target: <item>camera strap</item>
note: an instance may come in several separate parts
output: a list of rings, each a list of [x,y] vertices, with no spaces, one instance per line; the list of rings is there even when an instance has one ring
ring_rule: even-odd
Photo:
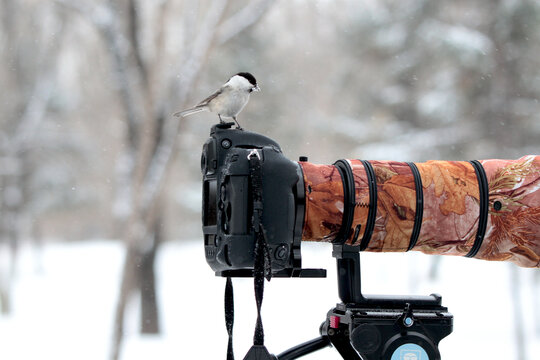
[[[232,281],[231,277],[227,277],[225,291],[224,308],[225,306],[225,319],[228,337],[227,360],[234,360],[233,343],[233,336],[234,314],[234,298]]]
[[[254,268],[253,272],[254,284],[254,288],[257,310],[257,318],[253,341],[253,345],[244,358],[244,360],[270,360],[275,359],[269,353],[264,344],[264,333],[261,314],[261,310],[264,293],[264,280],[270,281],[272,276],[271,258],[262,221],[263,202],[262,201],[262,168],[260,155],[257,149],[253,149],[248,155],[251,186],[251,192],[253,203],[252,229],[255,236],[254,257]],[[225,293],[225,317],[229,340],[227,354],[227,360],[234,360],[232,344],[232,331],[234,319],[234,306],[232,280],[228,276]]]
[[[255,235],[254,260],[254,270],[253,274],[254,280],[254,288],[257,310],[257,319],[252,346],[243,360],[258,359],[273,359],[264,345],[264,333],[261,315],[261,310],[264,292],[264,280],[270,281],[272,276],[270,252],[268,246],[262,221],[263,204],[262,191],[262,168],[260,155],[258,150],[254,149],[248,154],[250,176],[252,188],[253,206],[252,228]]]

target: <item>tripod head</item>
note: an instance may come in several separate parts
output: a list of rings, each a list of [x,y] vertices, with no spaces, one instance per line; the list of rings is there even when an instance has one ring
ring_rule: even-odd
[[[333,254],[337,262],[338,286],[339,295],[342,302],[328,312],[327,319],[321,327],[321,335],[327,337],[344,359],[359,359],[370,360],[381,359],[400,360],[404,359],[431,360],[439,359],[438,342],[452,332],[453,324],[453,316],[441,304],[442,296],[434,294],[427,296],[371,296],[362,294],[361,285],[360,256],[357,248],[346,245],[334,245]]]
[[[360,256],[357,248],[346,245],[334,245],[333,254],[337,263],[338,289],[339,296],[342,301],[329,311],[320,329],[321,337],[305,343],[284,352],[275,358],[279,360],[288,360],[295,359],[328,346],[333,345],[343,358],[349,360],[437,360],[441,358],[438,345],[441,340],[453,331],[453,317],[442,304],[442,297],[434,293],[428,296],[382,296],[364,295],[361,290],[361,277]]]

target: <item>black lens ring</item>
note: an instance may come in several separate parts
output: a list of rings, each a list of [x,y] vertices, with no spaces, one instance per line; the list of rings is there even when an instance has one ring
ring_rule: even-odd
[[[334,165],[338,170],[342,178],[344,194],[344,207],[341,227],[336,238],[331,242],[335,244],[344,244],[347,240],[350,234],[354,215],[355,203],[355,187],[353,173],[348,161],[343,159],[335,162]]]
[[[411,162],[406,162],[411,169],[414,178],[416,194],[416,202],[415,217],[412,234],[411,235],[409,246],[407,250],[408,251],[412,250],[416,244],[419,236],[423,219],[423,205],[424,207],[423,198],[423,190],[421,178],[419,171],[416,165]]]
[[[375,173],[372,166],[368,161],[364,160],[360,160],[364,166],[366,173],[368,182],[369,192],[369,207],[367,220],[366,225],[366,229],[361,242],[359,250],[364,251],[368,247],[373,231],[375,223],[377,210],[377,185],[376,180]]]
[[[291,249],[292,259],[292,265],[294,270],[301,269],[301,250],[300,252],[302,238],[305,219],[305,194],[306,190],[305,188],[303,168],[297,163],[297,169],[298,181],[293,191],[294,191],[296,201],[294,229],[293,234],[293,241]]]
[[[476,256],[482,245],[487,225],[488,216],[489,200],[489,190],[488,186],[487,177],[484,169],[480,162],[476,160],[471,160],[473,161],[468,161],[473,165],[478,180],[479,190],[479,214],[478,227],[476,237],[473,245],[470,251],[464,256],[471,258]]]

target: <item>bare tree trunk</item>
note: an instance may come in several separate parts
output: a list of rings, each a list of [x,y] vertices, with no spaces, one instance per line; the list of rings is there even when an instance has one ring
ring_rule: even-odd
[[[141,254],[141,261],[139,273],[139,284],[141,299],[141,333],[146,334],[156,334],[160,332],[159,313],[157,303],[156,278],[155,273],[155,261],[157,252],[159,245],[162,241],[162,217],[160,213],[153,226],[153,232],[151,242],[151,247]]]
[[[440,273],[440,269],[442,258],[442,256],[433,256],[433,258],[431,262],[428,274],[429,274],[429,279],[433,281],[437,280],[439,277]]]
[[[139,234],[134,236],[147,236],[151,237],[148,241],[144,241],[141,237],[136,243],[145,245],[152,244],[147,248],[140,246],[128,246],[126,251],[125,260],[122,273],[120,293],[116,307],[114,322],[114,335],[110,358],[113,359],[119,359],[123,340],[125,317],[126,316],[125,309],[129,301],[133,299],[135,295],[139,295],[141,299],[141,332],[147,334],[155,334],[159,333],[159,313],[157,304],[157,296],[154,265],[157,252],[162,236],[160,219],[155,220],[152,233]]]
[[[17,227],[18,213],[14,207],[5,201],[2,205],[3,209],[2,219],[3,223],[1,228],[1,232],[4,236],[3,242],[5,240],[8,249],[7,252],[7,266],[4,267],[5,273],[3,277],[3,281],[0,281],[0,300],[2,303],[2,314],[9,314],[11,311],[11,285],[16,274],[17,261],[19,245],[19,235]]]
[[[4,0],[1,4],[3,40],[3,47],[0,53],[0,59],[10,71],[3,73],[3,88],[10,90],[6,94],[8,100],[0,103],[0,156],[3,166],[0,176],[0,214],[0,240],[6,242],[8,254],[5,261],[8,265],[3,267],[7,274],[1,274],[0,287],[0,299],[3,314],[10,311],[10,285],[15,273],[21,230],[21,219],[29,216],[30,198],[29,177],[36,173],[35,166],[29,165],[29,158],[36,145],[41,128],[56,86],[58,52],[63,42],[63,36],[54,36],[47,41],[37,40],[36,31],[41,31],[34,19],[36,14],[47,6],[42,3],[23,2],[10,0]],[[57,17],[58,25],[63,25],[62,19]]]
[[[131,240],[128,244],[122,273],[121,286],[115,313],[113,342],[110,359],[119,360],[123,341],[125,309],[129,301],[137,295],[141,297],[141,332],[149,334],[159,333],[159,316],[154,268],[156,255],[161,239],[161,219],[156,217],[155,212],[144,216],[144,220],[138,217],[133,217],[128,223],[128,234],[125,239]]]
[[[113,341],[110,358],[116,360],[120,358],[120,352],[124,331],[124,322],[125,310],[127,303],[131,297],[130,295],[136,290],[136,281],[139,256],[134,247],[128,247],[125,258],[122,274],[120,293],[116,307],[115,313],[113,333]]]
[[[33,251],[33,258],[34,270],[37,274],[41,274],[44,272],[43,255],[43,237],[41,224],[37,221],[32,224],[31,234],[31,238]]]
[[[9,284],[0,284],[0,311],[2,315],[6,315],[10,314],[11,310],[11,304],[9,294]]]
[[[10,252],[8,244],[3,240],[5,239],[0,239],[0,314],[4,315],[8,315],[11,311],[11,299],[10,295],[11,283],[11,277],[9,274],[9,268],[11,268],[11,259]]]
[[[154,75],[160,74],[159,57],[152,62],[143,56],[139,37],[141,29],[138,7],[139,3],[135,0],[113,1],[98,5],[101,14],[106,13],[111,16],[99,16],[85,5],[67,0],[56,0],[59,4],[87,16],[91,14],[90,19],[99,31],[111,56],[111,72],[117,84],[119,97],[126,117],[127,129],[126,133],[128,166],[122,177],[126,180],[129,214],[125,222],[122,235],[127,247],[123,269],[119,297],[117,301],[111,359],[119,359],[123,339],[125,308],[130,299],[139,292],[142,302],[141,330],[146,333],[157,333],[159,329],[154,267],[156,253],[161,240],[161,233],[157,227],[160,223],[160,195],[176,142],[179,126],[178,120],[166,115],[169,108],[167,101],[173,92],[181,105],[185,102],[216,41],[216,34],[222,30],[226,37],[219,38],[219,44],[226,41],[254,23],[266,10],[273,0],[261,0],[250,3],[224,23],[224,29],[219,28],[227,6],[227,1],[216,1],[211,3],[191,45],[182,50],[189,55],[175,73],[182,74],[181,80],[172,75],[163,82],[164,89],[155,89]],[[163,39],[164,26],[160,21],[154,38]],[[162,95],[160,105],[154,97],[157,93]],[[166,1],[161,6],[162,11],[166,9]]]

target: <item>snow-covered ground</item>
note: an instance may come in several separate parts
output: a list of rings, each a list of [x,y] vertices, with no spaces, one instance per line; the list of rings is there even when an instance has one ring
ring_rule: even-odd
[[[13,289],[13,314],[7,317],[0,317],[0,359],[51,359],[60,360],[107,359],[110,346],[113,313],[123,256],[123,248],[119,242],[94,240],[80,243],[55,243],[46,245],[40,258],[29,248],[22,248]],[[430,281],[427,274],[435,257],[419,254],[362,254],[363,287],[364,293],[425,295],[435,292],[442,294],[444,303],[454,315],[454,332],[440,343],[442,359],[517,359],[513,298],[518,298],[515,289],[520,289],[520,307],[523,317],[527,359],[536,359],[540,352],[539,319],[540,305],[538,285],[533,286],[535,270],[514,268],[510,263],[494,263],[462,258],[442,257],[437,281]],[[205,262],[202,241],[167,243],[162,247],[157,264],[162,330],[161,336],[139,336],[138,331],[138,308],[134,302],[128,309],[127,330],[122,360],[151,359],[224,359],[227,341],[223,311],[224,279],[215,277]],[[266,286],[263,313],[267,347],[271,352],[278,353],[301,342],[318,336],[318,329],[327,312],[338,301],[333,257],[329,245],[308,244],[303,247],[304,266],[309,267],[326,267],[329,271],[328,279],[274,279]],[[251,279],[235,279],[236,316],[234,336],[236,357],[242,359],[251,344],[256,312]],[[341,359],[334,349],[327,348],[304,359]],[[512,270],[519,276],[519,286],[512,285]]]

